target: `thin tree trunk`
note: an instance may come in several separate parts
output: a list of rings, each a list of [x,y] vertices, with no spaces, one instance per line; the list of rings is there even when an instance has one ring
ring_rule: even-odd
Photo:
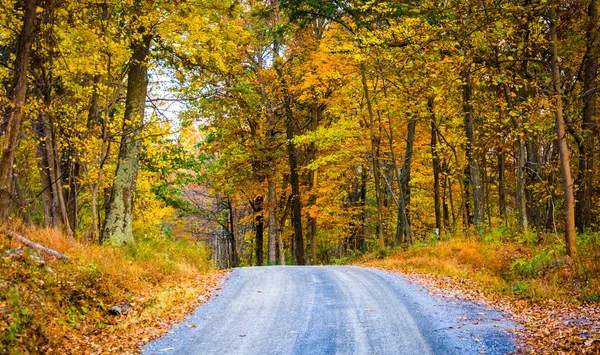
[[[56,185],[56,194],[58,198],[59,207],[62,220],[63,226],[68,236],[72,236],[73,234],[70,224],[68,212],[67,207],[67,203],[65,199],[65,194],[63,188],[64,185],[63,180],[63,176],[60,158],[56,150],[56,146],[53,142],[53,144],[48,146],[54,150],[53,154],[54,160],[54,169]],[[52,133],[52,126],[49,127],[50,132],[51,140],[54,140]]]
[[[307,238],[309,245],[309,265],[316,265],[317,261],[317,218],[314,216],[309,214],[307,218]],[[311,170],[308,175],[309,183],[309,193],[311,193],[308,199],[308,206],[315,206],[317,198],[314,191],[312,191],[316,185],[317,175],[317,171],[313,171]]]
[[[563,115],[563,105],[562,100],[560,70],[559,70],[557,42],[557,20],[554,7],[552,4],[549,11],[550,25],[551,47],[551,71],[555,95],[555,101],[556,133],[557,131],[561,170],[563,181],[564,206],[565,210],[565,232],[566,252],[568,256],[572,257],[576,255],[575,232],[574,196],[573,189],[573,183],[571,175],[569,153],[565,130],[565,121]]]
[[[285,106],[286,115],[285,119],[286,129],[286,136],[288,140],[287,145],[288,160],[290,169],[290,182],[292,190],[292,220],[294,235],[295,256],[297,265],[305,265],[304,250],[304,246],[302,226],[302,213],[299,176],[298,169],[298,156],[299,152],[292,141],[295,136],[294,128],[293,115],[290,102],[291,98],[289,95],[286,95],[284,106]]]
[[[46,160],[48,163],[48,173],[51,181],[52,193],[52,207],[53,225],[58,227],[59,225],[68,235],[72,235],[72,231],[70,226],[64,194],[63,185],[63,177],[60,162],[60,158],[57,158],[57,151],[55,148],[55,142],[53,131],[53,127],[51,119],[47,114],[41,113],[41,118],[44,134]],[[49,106],[49,94],[45,94],[46,105]]]
[[[256,265],[261,267],[264,263],[263,243],[264,239],[263,206],[263,197],[259,195],[255,200],[254,204],[256,217],[255,216],[256,230]]]
[[[434,102],[433,98],[428,98],[428,107],[431,119],[431,137],[430,144],[432,155],[432,161],[434,180],[433,192],[434,198],[435,224],[436,234],[441,234],[442,226],[442,220],[440,194],[440,177],[441,169],[439,156],[437,146],[437,140],[436,119],[434,109]]]
[[[377,235],[380,249],[385,247],[385,242],[383,232],[383,214],[382,216],[383,205],[381,193],[380,169],[378,149],[379,143],[379,137],[376,137],[374,123],[374,116],[371,99],[366,76],[366,67],[364,63],[361,63],[360,68],[363,89],[368,110],[369,124],[371,143],[371,160],[374,180],[377,208]]]
[[[596,107],[598,64],[600,42],[599,17],[599,2],[596,0],[591,0],[588,9],[588,28],[586,32],[586,36],[587,50],[583,60],[583,75],[584,79],[582,101],[583,99],[582,124],[581,143],[579,147],[580,152],[579,157],[578,173],[575,185],[577,186],[577,200],[575,208],[576,223],[578,230],[583,231],[591,226],[594,220],[593,215],[593,197],[594,172],[595,138],[597,133],[596,112]]]
[[[366,222],[367,212],[366,207],[367,185],[368,176],[367,171],[364,167],[361,166],[360,177],[360,185],[359,200],[358,204],[360,211],[359,218],[360,216],[357,234],[357,241],[358,247],[361,251],[365,252],[367,250],[366,239]]]
[[[135,243],[132,228],[133,207],[135,188],[135,182],[137,178],[141,145],[141,136],[144,118],[145,104],[148,82],[148,58],[150,50],[151,35],[139,33],[144,37],[132,44],[133,52],[129,68],[125,111],[124,116],[123,134],[121,141],[116,172],[109,205],[104,231],[104,240],[113,245],[134,247]]]
[[[469,165],[470,186],[472,190],[473,200],[473,205],[474,221],[475,227],[478,233],[483,232],[484,214],[484,194],[481,177],[481,173],[479,165],[476,143],[476,139],[475,126],[473,114],[473,109],[471,104],[472,96],[472,87],[469,73],[466,72],[462,74],[463,78],[463,82],[462,86],[463,92],[463,106],[465,130],[467,138],[466,151],[467,158]]]
[[[268,265],[274,265],[277,261],[276,257],[277,239],[277,219],[275,211],[276,199],[276,185],[274,181],[274,170],[271,167],[269,177],[267,177],[268,193]]]
[[[504,150],[501,146],[497,151],[498,175],[498,202],[499,210],[501,217],[506,224],[507,221],[506,196],[506,187],[505,168],[506,170],[505,161],[505,155]]]
[[[21,30],[17,40],[13,82],[11,89],[8,95],[11,105],[5,113],[4,125],[4,140],[2,152],[0,156],[0,225],[5,225],[8,223],[11,203],[12,175],[15,152],[23,115],[22,108],[26,99],[27,83],[27,74],[31,49],[32,44],[37,27],[36,11],[37,7],[37,0],[23,0],[22,4],[24,12]]]
[[[283,70],[279,62],[278,53],[275,53],[274,66],[283,87],[284,94],[283,103],[285,114],[285,126],[286,130],[288,163],[290,170],[290,182],[292,190],[292,212],[291,216],[294,233],[294,242],[293,247],[297,265],[305,265],[303,232],[302,225],[302,212],[300,186],[298,167],[298,157],[299,151],[294,145],[292,141],[296,135],[295,128],[294,116],[292,108],[292,97],[288,89],[284,76]]]
[[[517,134],[517,154],[516,159],[517,167],[516,182],[517,208],[519,219],[519,223],[522,230],[526,232],[528,229],[528,219],[526,209],[526,188],[525,174],[526,156],[525,158],[526,150],[525,143],[521,135],[522,134]],[[514,110],[514,104],[512,100],[512,94],[510,88],[507,84],[503,85],[504,94],[508,107],[511,111]],[[523,130],[521,119],[519,118],[514,118],[513,121],[515,127],[519,132]]]
[[[229,233],[230,255],[230,263],[231,267],[239,267],[239,260],[237,250],[237,246],[235,232],[234,210],[233,205],[230,198],[227,201],[227,205],[229,217]]]
[[[307,233],[306,233],[308,245],[308,261],[310,265],[315,265],[317,262],[317,218],[309,212],[307,219]],[[308,170],[307,179],[308,207],[309,209],[316,205],[317,197],[315,190],[317,181],[317,170]],[[315,104],[311,104],[309,108],[311,119],[308,129],[313,133],[317,130],[320,119],[322,108]],[[317,147],[315,142],[311,142],[306,149],[306,159],[309,165],[315,160],[317,155]]]
[[[33,124],[36,140],[36,154],[42,189],[41,193],[44,215],[44,224],[46,228],[56,228],[53,205],[53,191],[54,187],[50,172],[50,168],[48,160],[44,126],[45,125],[41,110]]]
[[[33,224],[31,217],[31,213],[29,208],[29,204],[26,197],[26,191],[20,179],[18,174],[13,174],[14,183],[14,187],[17,199],[18,207],[22,221],[28,226],[32,226]]]
[[[410,175],[413,149],[416,127],[416,121],[412,118],[407,125],[407,140],[402,169],[398,176],[399,191],[400,195],[396,233],[396,239],[399,244],[407,243],[412,244],[413,239],[408,210],[408,208],[410,201],[410,187],[409,189]]]

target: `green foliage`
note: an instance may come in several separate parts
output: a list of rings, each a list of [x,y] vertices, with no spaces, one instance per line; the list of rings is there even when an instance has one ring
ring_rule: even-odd
[[[511,273],[517,277],[540,277],[549,269],[555,266],[553,263],[557,264],[556,266],[560,266],[560,263],[557,258],[558,253],[556,249],[549,247],[541,250],[530,258],[520,258],[515,260],[510,266]]]

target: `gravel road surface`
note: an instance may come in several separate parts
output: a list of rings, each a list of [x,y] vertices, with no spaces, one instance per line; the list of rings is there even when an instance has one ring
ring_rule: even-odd
[[[249,355],[253,354],[380,354],[506,354],[515,350],[514,338],[507,331],[515,326],[497,311],[465,301],[432,296],[420,286],[392,273],[369,268],[325,266],[281,267],[236,268],[211,302],[202,307],[163,337],[148,344],[143,350],[143,354]]]

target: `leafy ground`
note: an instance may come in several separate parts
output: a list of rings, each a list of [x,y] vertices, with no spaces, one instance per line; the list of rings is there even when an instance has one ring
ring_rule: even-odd
[[[141,241],[133,254],[115,248],[81,244],[53,230],[28,230],[22,232],[32,240],[70,256],[66,261],[57,260],[28,249],[14,250],[21,245],[0,234],[0,255],[10,251],[11,256],[4,255],[0,257],[0,354],[75,354],[138,353],[140,345],[163,334],[173,324],[180,321],[199,304],[209,300],[211,290],[219,285],[224,274],[210,268],[207,250],[193,242],[181,241],[175,242],[165,237]],[[115,315],[111,314],[110,307],[120,306],[124,313]]]
[[[515,332],[520,345],[519,353],[544,354],[600,354],[600,245],[597,235],[584,236],[579,239],[579,257],[573,260],[562,257],[561,246],[547,241],[505,240],[504,235],[489,235],[484,238],[464,237],[418,245],[399,251],[392,256],[380,259],[374,258],[365,260],[362,265],[381,268],[399,273],[425,286],[431,294],[467,299],[497,308],[510,315],[519,327]]]

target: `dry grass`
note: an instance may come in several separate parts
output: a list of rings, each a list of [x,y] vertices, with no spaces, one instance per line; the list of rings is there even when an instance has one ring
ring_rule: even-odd
[[[578,236],[579,255],[573,260],[563,257],[562,248],[555,238],[546,238],[554,243],[538,243],[538,237],[530,238],[521,236],[489,235],[479,238],[460,236],[447,240],[418,245],[400,251],[388,258],[365,260],[362,265],[383,268],[396,272],[427,287],[430,293],[441,296],[471,300],[499,309],[512,318],[518,326],[514,331],[519,347],[518,353],[535,354],[600,354],[600,252],[600,238],[596,234]]]
[[[44,229],[20,230],[27,237],[43,245],[64,253],[72,257],[67,261],[52,260],[44,255],[47,263],[41,264],[27,252],[20,256],[0,259],[0,310],[0,341],[0,354],[41,353],[71,354],[114,353],[135,353],[141,344],[162,334],[168,326],[181,319],[199,303],[207,300],[211,289],[220,282],[222,274],[211,269],[207,251],[196,243],[183,241],[174,242],[163,237],[140,241],[134,254],[116,248],[82,244],[54,230]],[[108,313],[109,307],[125,303],[131,305],[132,309],[127,315],[113,316]],[[19,246],[17,242],[8,240],[6,236],[0,235],[0,253]]]
[[[521,241],[468,237],[455,237],[447,240],[413,246],[404,250],[400,250],[390,257],[381,259],[366,258],[366,265],[393,270],[417,271],[437,275],[455,277],[476,281],[483,291],[501,295],[509,295],[541,302],[549,300],[587,303],[600,301],[600,245],[596,236],[582,236],[579,242],[579,256],[573,260],[563,257],[560,245],[553,243],[544,243],[537,245]]]

